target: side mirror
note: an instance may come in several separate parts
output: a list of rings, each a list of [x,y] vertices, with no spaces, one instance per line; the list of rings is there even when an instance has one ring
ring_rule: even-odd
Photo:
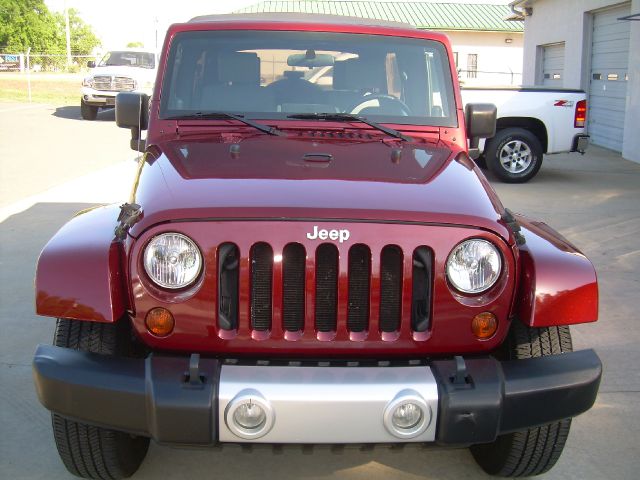
[[[469,140],[469,156],[474,159],[478,158],[479,154],[479,149],[478,147],[480,138],[489,138],[494,136],[496,132],[497,107],[493,104],[478,104],[467,104],[465,108],[465,117],[467,133]]]
[[[143,93],[131,92],[121,92],[116,97],[115,119],[118,127],[127,128],[131,129],[131,136],[130,147],[134,150],[143,152],[145,149],[144,141],[140,138],[141,131],[148,129],[149,109],[149,96]]]
[[[91,68],[95,68],[96,66],[96,62],[94,61],[88,61],[87,63],[87,67]]]

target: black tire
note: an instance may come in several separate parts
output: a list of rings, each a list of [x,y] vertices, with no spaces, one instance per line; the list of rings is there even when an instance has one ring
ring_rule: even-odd
[[[99,107],[95,106],[92,106],[85,103],[84,100],[81,100],[81,115],[84,120],[89,120],[94,121],[97,117]]]
[[[472,446],[470,449],[477,463],[489,474],[506,477],[517,477],[537,475],[546,472],[554,466],[562,452],[569,434],[571,419],[565,419],[551,424],[500,436],[493,443]],[[569,326],[534,328],[530,328],[515,319],[505,345],[505,358],[520,359],[560,354],[573,351]]]
[[[498,131],[495,136],[488,140],[485,149],[485,156],[488,169],[502,181],[508,183],[522,183],[526,182],[535,176],[541,167],[543,159],[543,150],[539,139],[530,131],[520,128],[507,128]]]
[[[54,437],[59,455],[69,472],[79,477],[95,479],[117,479],[129,477],[137,470],[145,457],[149,446],[149,439],[145,437],[137,437],[126,433],[94,426],[66,419],[56,414],[52,414],[52,422]],[[64,319],[58,319],[54,339],[54,345],[62,347],[108,355],[129,355],[131,351],[130,327],[126,319],[113,324],[107,324]]]

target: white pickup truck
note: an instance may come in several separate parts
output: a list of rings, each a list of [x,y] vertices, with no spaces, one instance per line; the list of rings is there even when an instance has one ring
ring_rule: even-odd
[[[488,168],[502,181],[513,183],[526,182],[536,175],[541,166],[544,154],[568,152],[577,152],[584,153],[588,144],[588,136],[585,131],[587,105],[585,92],[581,90],[565,89],[553,89],[537,87],[463,87],[462,92],[463,103],[494,103],[497,107],[497,128],[496,135],[480,145],[480,151],[484,156]]]
[[[115,100],[117,93],[125,91],[137,91],[151,95],[157,70],[157,56],[155,52],[136,49],[111,50],[105,54],[98,64],[92,61],[88,62],[87,66],[92,69],[90,73],[83,81],[81,93],[81,117],[86,120],[96,120],[99,108],[110,108],[115,106]]]

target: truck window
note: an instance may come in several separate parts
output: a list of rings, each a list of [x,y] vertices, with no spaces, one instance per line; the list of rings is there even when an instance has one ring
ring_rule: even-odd
[[[204,32],[184,32],[177,34],[172,42],[162,87],[161,114],[163,118],[199,112],[223,111],[264,119],[283,119],[294,113],[357,113],[378,122],[448,126],[457,126],[448,59],[443,45],[438,42],[408,38],[313,32],[208,31]]]

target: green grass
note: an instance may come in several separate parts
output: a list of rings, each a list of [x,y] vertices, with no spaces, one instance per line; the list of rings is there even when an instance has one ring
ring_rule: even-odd
[[[73,105],[79,104],[80,98],[80,81],[76,78],[67,75],[63,76],[49,75],[32,75],[31,80],[31,102],[46,103],[58,106]],[[26,75],[4,74],[0,74],[0,101],[17,102],[28,102],[28,85]]]

